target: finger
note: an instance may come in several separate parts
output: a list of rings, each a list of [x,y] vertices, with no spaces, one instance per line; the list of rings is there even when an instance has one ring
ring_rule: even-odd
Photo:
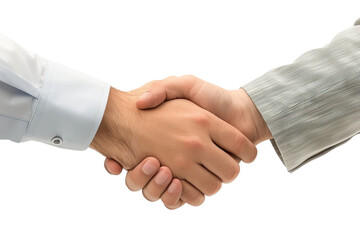
[[[227,183],[233,181],[238,175],[240,171],[240,167],[237,159],[233,157],[226,152],[219,148],[217,145],[213,144],[214,145],[209,148],[211,148],[211,152],[210,150],[209,153],[204,159],[200,159],[200,163],[208,170],[210,171],[219,178],[220,178],[222,182]]]
[[[169,168],[162,166],[158,171],[155,176],[148,183],[143,189],[143,194],[146,199],[150,201],[156,201],[161,198],[162,194],[164,193],[166,189],[169,185],[172,180],[172,174]]]
[[[139,109],[144,109],[153,108],[159,105],[165,101],[165,100],[169,100],[179,98],[185,98],[189,99],[191,91],[191,89],[195,87],[201,80],[193,76],[185,76],[180,78],[176,77],[169,77],[163,80],[155,81],[152,84],[149,90],[138,98],[136,104]]]
[[[171,209],[169,210],[174,210],[179,208],[183,206],[185,203],[185,202],[180,199],[179,200],[176,204],[177,205],[171,206],[169,206],[164,204],[166,208]]]
[[[182,185],[180,180],[178,179],[173,179],[171,183],[164,193],[162,194],[161,199],[164,204],[167,208],[172,210],[181,207],[183,204],[184,206],[184,201],[183,201],[180,199],[182,191]]]
[[[185,180],[181,180],[182,188],[183,191],[182,192],[181,199],[184,203],[188,203],[189,205],[196,206],[200,206],[205,200],[205,196],[197,189]]]
[[[149,157],[145,159],[132,170],[128,171],[125,182],[126,182],[127,187],[132,191],[137,191],[145,187],[147,183],[151,180],[160,167],[160,163],[156,158],[152,157]]]
[[[112,159],[108,158],[106,158],[104,162],[104,166],[108,173],[112,174],[113,175],[119,175],[122,171],[123,168],[122,167],[118,162]]]
[[[210,121],[210,135],[214,143],[215,143],[220,147],[230,153],[239,158],[243,161],[249,163],[255,159],[257,154],[257,150],[254,144],[238,130],[234,127],[222,120],[213,116],[214,121]]]
[[[201,165],[197,163],[190,163],[189,167],[186,169],[185,173],[182,173],[178,174],[178,177],[186,180],[202,193],[208,196],[214,195],[214,194],[220,190],[222,183],[221,179],[220,179],[210,171]]]

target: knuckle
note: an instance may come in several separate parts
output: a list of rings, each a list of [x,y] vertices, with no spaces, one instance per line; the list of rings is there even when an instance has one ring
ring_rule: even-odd
[[[244,148],[246,142],[246,138],[242,135],[243,134],[237,133],[234,138],[234,145],[236,150],[236,154],[240,154],[241,152]]]
[[[204,127],[208,127],[210,123],[210,119],[207,114],[203,113],[195,113],[197,114],[192,114],[192,121],[193,121],[198,125]]]
[[[189,81],[197,80],[199,79],[195,76],[190,74],[185,74],[187,75],[184,75],[180,77],[182,80]]]
[[[190,151],[195,151],[200,150],[204,148],[204,144],[202,140],[199,136],[193,136],[185,138],[184,143],[186,148],[192,150]]]
[[[186,75],[182,75],[180,78],[184,80],[191,80],[196,79],[198,78],[191,74],[184,74]]]
[[[227,174],[226,174],[224,179],[222,180],[226,183],[228,183],[236,179],[237,175],[238,176],[240,172],[240,166],[234,161],[235,163],[229,170]]]
[[[238,133],[235,135],[235,137],[234,142],[236,147],[242,148],[245,143],[246,139],[245,138],[242,134]]]
[[[172,75],[170,77],[169,75],[166,79],[165,77],[165,80],[175,80],[179,79],[179,77]]]
[[[219,180],[215,180],[213,181],[209,184],[208,184],[206,188],[206,193],[204,193],[208,196],[214,195],[215,194],[220,190],[222,186],[222,182]]]

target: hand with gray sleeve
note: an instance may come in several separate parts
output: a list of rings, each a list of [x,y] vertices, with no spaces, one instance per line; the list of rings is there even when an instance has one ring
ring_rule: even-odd
[[[360,26],[356,25],[338,34],[327,46],[307,52],[291,64],[272,70],[244,87],[265,120],[273,136],[272,143],[279,156],[290,172],[310,160],[320,156],[360,132]]]
[[[322,48],[309,51],[301,56],[291,64],[273,69],[257,79],[247,84],[240,89],[229,91],[199,79],[193,76],[173,77],[153,82],[148,92],[138,99],[137,106],[141,109],[154,108],[166,100],[181,98],[187,99],[206,109],[237,128],[255,144],[270,139],[277,153],[289,172],[293,171],[305,163],[322,155],[343,143],[360,132],[360,18],[353,26],[336,35],[332,41]],[[143,183],[135,186],[135,188],[142,188],[147,184]],[[127,178],[134,182],[130,174]]]

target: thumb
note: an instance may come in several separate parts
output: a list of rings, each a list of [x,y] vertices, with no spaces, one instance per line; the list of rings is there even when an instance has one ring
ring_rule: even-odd
[[[146,92],[138,98],[136,104],[139,109],[147,109],[156,107],[162,103],[166,100],[170,100],[180,98],[188,99],[191,100],[190,92],[195,86],[201,82],[200,79],[190,75],[179,77],[169,77],[163,80],[155,81],[152,83],[148,91]]]
[[[136,102],[136,104],[137,108],[141,109],[145,109],[154,108],[161,104],[162,103],[167,99],[166,94],[166,90],[162,87],[151,87],[150,90],[144,93],[140,96],[138,98]]]

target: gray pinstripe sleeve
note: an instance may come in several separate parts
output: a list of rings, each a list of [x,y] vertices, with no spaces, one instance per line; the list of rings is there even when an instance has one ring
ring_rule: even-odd
[[[270,71],[261,77],[249,83],[243,87],[255,104],[266,122],[274,138],[271,140],[276,151],[286,167],[291,172],[306,162],[319,156],[349,139],[360,132],[360,26],[353,26],[337,35],[330,44],[322,48],[310,51],[301,56],[293,63]]]

